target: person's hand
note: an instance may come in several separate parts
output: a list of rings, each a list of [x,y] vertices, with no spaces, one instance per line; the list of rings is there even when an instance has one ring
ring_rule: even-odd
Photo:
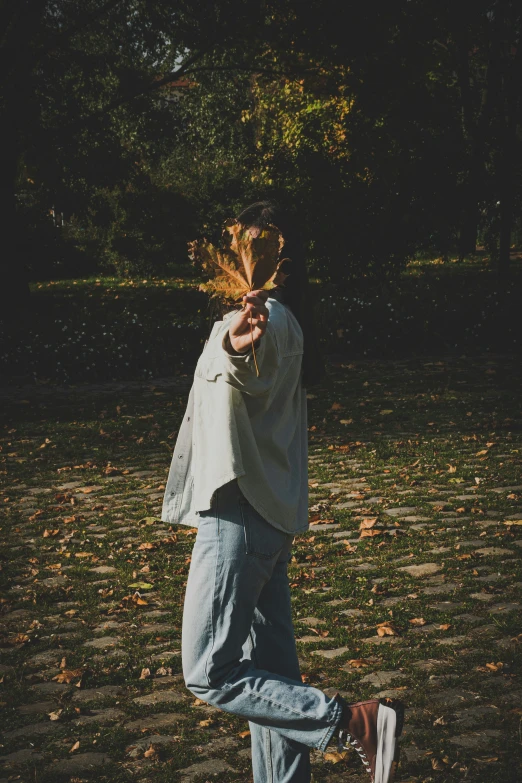
[[[265,304],[270,292],[266,290],[256,290],[249,293],[243,297],[243,301],[244,309],[238,312],[231,320],[229,328],[229,338],[232,349],[239,354],[248,352],[252,345],[252,341],[257,342],[265,333],[267,326],[269,312]],[[251,334],[250,323],[252,323],[252,332]]]

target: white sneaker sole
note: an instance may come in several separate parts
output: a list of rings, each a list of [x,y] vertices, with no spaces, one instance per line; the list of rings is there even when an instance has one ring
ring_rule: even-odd
[[[399,751],[398,738],[402,730],[403,708],[402,704],[389,702],[395,706],[389,706],[385,703],[381,702],[379,706],[377,718],[377,747],[375,767],[374,783],[392,783],[398,763]]]

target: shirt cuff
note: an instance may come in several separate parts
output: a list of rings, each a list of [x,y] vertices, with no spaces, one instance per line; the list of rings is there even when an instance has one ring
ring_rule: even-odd
[[[227,330],[222,340],[222,347],[227,356],[231,359],[247,361],[252,361],[253,357],[252,346],[249,347],[248,351],[241,353],[236,352],[232,347],[228,330]]]

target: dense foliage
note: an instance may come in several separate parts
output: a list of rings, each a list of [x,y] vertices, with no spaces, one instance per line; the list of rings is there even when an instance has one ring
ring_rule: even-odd
[[[5,136],[0,156],[0,210],[5,238],[4,274],[8,302],[13,300],[25,266],[31,279],[92,274],[169,274],[186,261],[186,240],[204,233],[210,236],[245,203],[261,196],[275,196],[299,213],[313,270],[326,280],[338,283],[367,276],[382,282],[396,277],[407,261],[420,253],[471,256],[480,240],[503,273],[508,269],[510,246],[521,230],[522,10],[517,2],[486,0],[455,5],[446,0],[403,0],[393,4],[324,2],[198,2],[170,4],[159,0],[55,0],[51,3],[7,3],[2,9],[5,34],[0,45],[0,117]]]

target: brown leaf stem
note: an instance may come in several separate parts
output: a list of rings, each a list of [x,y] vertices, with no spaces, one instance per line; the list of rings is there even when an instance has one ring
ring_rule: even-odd
[[[256,356],[254,341],[253,334],[253,329],[252,320],[250,317],[250,328],[252,347],[253,357],[256,370],[257,378],[260,374]]]

